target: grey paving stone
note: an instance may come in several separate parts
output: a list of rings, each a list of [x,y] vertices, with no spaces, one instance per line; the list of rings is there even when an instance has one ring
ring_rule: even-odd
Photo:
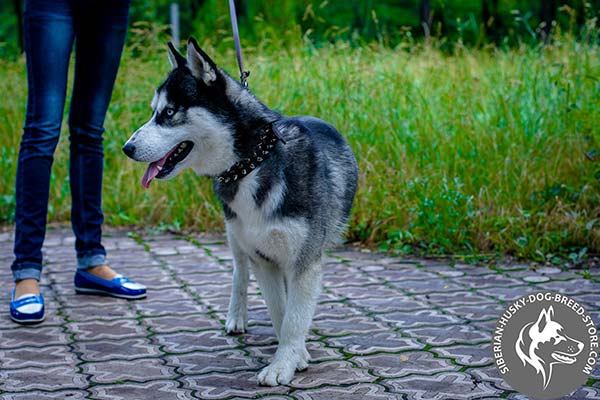
[[[327,347],[321,342],[310,341],[305,344],[311,358],[311,362],[317,362],[337,360],[343,360],[345,357],[339,350]],[[268,364],[274,355],[277,347],[276,345],[270,345],[266,346],[249,346],[244,348],[244,350],[249,352],[254,357],[258,359],[263,363],[261,366]]]
[[[269,345],[277,343],[276,335],[274,330],[272,326],[256,325],[258,326],[251,326],[246,334],[239,336],[239,341],[246,345],[257,346]],[[316,340],[320,337],[309,331],[307,336],[307,340]]]
[[[136,317],[136,313],[129,304],[125,303],[123,304],[114,304],[96,308],[93,311],[89,309],[81,307],[62,307],[61,310],[65,317],[74,322],[80,322],[96,320],[103,320],[101,321],[120,319],[133,319]]]
[[[5,400],[83,400],[88,398],[88,395],[86,391],[78,390],[70,390],[50,392],[45,392],[34,390],[21,393],[6,393],[2,394],[2,399]]]
[[[483,321],[492,319],[496,320],[502,314],[506,307],[505,305],[494,303],[487,303],[489,304],[456,306],[450,307],[444,307],[443,311],[450,314],[455,315],[467,321]]]
[[[101,400],[130,400],[134,399],[155,400],[186,400],[192,398],[190,391],[179,387],[180,385],[177,381],[170,380],[166,381],[153,381],[142,383],[123,383],[114,385],[96,386],[90,388],[93,398]]]
[[[121,381],[126,381],[145,382],[149,380],[168,379],[172,379],[176,377],[175,368],[171,366],[166,366],[164,362],[156,357],[149,359],[125,360],[111,360],[100,362],[86,363],[82,365],[83,372],[91,375],[91,381],[97,383],[111,383]]]
[[[226,297],[228,298],[231,292],[232,288],[231,280],[219,283],[206,283],[199,285],[193,285],[189,286],[189,290],[196,295],[203,299],[205,298],[222,297]]]
[[[149,317],[142,320],[144,325],[146,325],[155,333],[169,333],[181,331],[190,331],[213,330],[223,329],[223,325],[218,321],[206,314],[188,315],[180,315],[176,314],[156,317]]]
[[[94,310],[107,306],[122,305],[126,305],[132,301],[105,296],[83,295],[75,293],[74,289],[61,293],[57,293],[57,296],[60,302],[71,307],[85,308],[90,314],[93,314]]]
[[[393,311],[412,311],[431,308],[428,304],[408,297],[398,296],[388,298],[353,298],[349,299],[349,303],[364,309],[369,312],[378,313],[383,313]]]
[[[440,358],[435,358],[431,352],[425,351],[410,351],[397,354],[377,354],[366,356],[354,356],[351,360],[359,365],[372,371],[376,376],[384,378],[398,378],[413,374],[422,375],[427,375],[447,371],[458,371],[460,367],[453,364],[448,360]]]
[[[529,275],[522,277],[522,280],[529,283],[541,283],[550,281],[551,279],[550,277],[541,275],[533,274]]]
[[[593,387],[585,386],[587,387],[582,387],[577,390],[569,395],[564,398],[573,399],[600,399],[600,387]]]
[[[198,285],[209,284],[217,284],[230,283],[232,280],[232,271],[210,270],[208,272],[200,271],[188,271],[184,274],[178,273],[178,278],[185,280],[186,284],[194,286]]]
[[[264,307],[248,310],[248,321],[249,326],[262,325],[270,326],[272,324],[268,310],[266,306]],[[226,313],[218,313],[217,315],[224,320],[226,319]]]
[[[418,295],[414,298],[442,308],[464,305],[480,305],[497,303],[497,301],[470,291],[457,291],[459,292],[439,293],[432,293],[424,295]]]
[[[285,386],[271,387],[265,387],[257,385],[256,376],[256,372],[241,371],[239,372],[220,373],[220,372],[201,375],[191,375],[185,376],[180,379],[183,383],[185,388],[195,390],[199,398],[208,400],[217,399],[226,399],[230,397],[237,396],[245,398],[254,398],[268,394],[285,394],[290,392],[290,388]]]
[[[42,325],[36,325],[34,326],[18,326],[18,329],[0,330],[0,349],[20,348],[24,346],[43,347],[54,345],[65,345],[69,343],[69,337],[61,327],[50,327]]]
[[[265,396],[261,396],[260,399],[263,400],[295,400],[294,398],[288,395],[267,395]],[[227,400],[244,400],[248,399],[248,397],[232,397]]]
[[[227,265],[222,264],[201,254],[191,254],[186,256],[164,258],[162,261],[164,262],[167,268],[175,273],[179,276],[193,275],[217,271],[228,272],[232,272],[232,267]]]
[[[328,288],[333,294],[341,298],[351,298],[355,299],[368,298],[387,298],[399,296],[402,292],[396,289],[381,285],[369,285],[371,286]]]
[[[569,280],[575,278],[580,278],[581,276],[576,273],[576,270],[566,270],[554,269],[553,267],[540,267],[536,269],[521,270],[519,271],[513,271],[504,274],[516,279],[524,279],[528,277],[541,277],[550,278],[542,281],[555,280]],[[549,271],[555,271],[551,273],[546,273],[544,268],[549,268],[548,272]],[[535,278],[531,280],[527,280],[534,282]]]
[[[41,348],[23,346],[7,350],[0,350],[0,370],[13,368],[34,367],[42,368],[63,365],[74,365],[78,362],[77,358],[70,350],[67,346],[54,345],[56,346],[45,346]]]
[[[103,361],[112,359],[127,360],[160,356],[161,354],[156,346],[152,345],[148,339],[144,338],[116,339],[87,342],[75,342],[73,345],[74,349],[81,354],[81,358],[85,361]]]
[[[66,324],[67,329],[75,335],[75,340],[88,340],[111,339],[124,339],[130,337],[142,337],[148,334],[145,328],[139,324],[137,320],[133,319],[118,319],[120,320],[102,321],[97,321],[75,322]]]
[[[0,390],[9,392],[31,390],[43,390],[50,391],[64,389],[82,389],[88,386],[84,375],[77,372],[77,368],[73,366],[58,366],[56,367],[30,367],[14,370],[9,369],[5,370],[0,370]]]
[[[511,391],[513,390],[505,381],[501,376],[495,364],[490,366],[466,369],[468,370],[465,371],[474,377],[479,380],[491,383],[495,388],[505,391]]]
[[[590,376],[594,379],[599,380],[600,380],[600,363],[597,363],[596,366],[592,372]]]
[[[573,271],[548,268],[529,269],[529,265],[510,263],[491,268],[437,260],[401,260],[395,257],[345,248],[325,258],[323,289],[306,345],[312,358],[308,370],[298,373],[290,385],[272,389],[256,385],[256,374],[270,361],[276,350],[276,337],[256,281],[251,279],[249,289],[249,332],[231,337],[223,332],[232,280],[232,255],[221,237],[194,236],[188,241],[180,236],[143,234],[141,244],[123,232],[109,231],[105,241],[111,265],[124,274],[150,287],[147,300],[129,301],[105,297],[75,295],[72,285],[75,262],[72,232],[68,229],[49,229],[45,248],[46,260],[41,289],[46,298],[47,320],[37,327],[23,327],[12,322],[5,313],[0,316],[0,399],[247,399],[259,397],[272,400],[339,399],[459,399],[526,398],[515,393],[503,381],[490,357],[490,334],[507,302],[532,292],[554,290],[572,295],[600,323],[600,283],[580,277]],[[589,383],[568,398],[588,399],[599,398],[600,366],[591,375]],[[9,269],[0,270],[0,296],[8,303],[13,284]],[[12,236],[0,234],[0,262],[12,262]],[[525,282],[528,276],[548,278],[546,282]],[[591,275],[600,276],[593,268]]]
[[[346,361],[328,361],[326,362],[310,364],[307,370],[297,373],[289,384],[292,388],[307,389],[314,388],[326,385],[343,385],[360,382],[371,383],[377,379],[368,373],[366,369],[353,367],[352,364]]]
[[[372,277],[365,275],[349,273],[343,274],[345,275],[339,274],[334,275],[332,274],[329,275],[325,274],[323,278],[323,285],[329,288],[338,287],[344,288],[352,286],[361,286],[375,284],[382,284],[383,280]]]
[[[371,354],[377,352],[397,352],[405,350],[415,350],[423,348],[425,346],[414,339],[402,337],[397,332],[378,332],[365,335],[355,335],[340,337],[325,338],[325,341],[329,346],[342,348],[347,353],[359,355]]]
[[[478,289],[477,293],[492,297],[496,299],[508,302],[513,301],[527,294],[535,292],[535,287],[524,285],[516,285],[509,287],[499,287],[484,289]]]
[[[433,272],[429,272],[414,265],[388,265],[384,270],[374,271],[367,272],[367,275],[379,278],[386,281],[392,282],[414,280],[426,280],[439,279],[439,276]]]
[[[228,310],[229,300],[229,293],[223,295],[218,297],[204,298],[201,299],[202,304],[205,305],[212,310],[221,312],[224,316]],[[254,295],[249,295],[247,304],[249,310],[260,308],[265,308],[266,305],[262,296]]]
[[[443,314],[439,311],[431,309],[427,310],[423,310],[387,313],[378,315],[376,318],[389,323],[396,327],[405,328],[412,328],[426,326],[436,326],[462,323],[463,321],[455,316]]]
[[[450,399],[457,400],[463,399],[468,400],[488,396],[494,396],[502,393],[486,382],[477,382],[468,374],[457,372],[444,372],[431,376],[421,376],[417,375],[396,379],[390,379],[382,381],[381,383],[397,393],[401,393],[406,395],[408,399],[423,400],[427,399],[432,400]]]
[[[497,319],[491,319],[493,320],[483,321],[477,321],[472,323],[471,326],[475,328],[487,333],[488,332],[490,333],[494,331],[496,327],[497,321]]]
[[[598,294],[600,291],[600,283],[595,282],[591,280],[585,279],[572,279],[574,280],[562,281],[553,281],[545,283],[538,285],[539,291],[552,291],[567,295],[579,294],[588,293],[593,293]]]
[[[204,374],[214,372],[220,372],[227,373],[244,370],[256,370],[264,365],[255,362],[252,358],[246,357],[243,351],[235,349],[230,349],[212,352],[196,352],[179,355],[170,355],[164,358],[170,366],[176,367],[181,374],[188,375]]]
[[[440,270],[436,271],[438,275],[445,277],[449,277],[453,278],[456,277],[465,276],[465,272],[464,271],[460,271],[449,268],[448,269]]]
[[[476,276],[494,274],[498,272],[489,266],[484,266],[473,264],[454,263],[453,269],[465,272],[465,275],[470,276]]]
[[[600,287],[595,293],[589,294],[577,294],[570,296],[574,299],[581,303],[586,305],[586,309],[588,312],[596,310],[600,310]]]
[[[491,275],[470,276],[466,276],[459,278],[454,279],[454,281],[463,285],[469,288],[479,289],[493,287],[501,287],[517,285],[522,284],[519,280],[506,277],[500,274],[489,274]]]
[[[147,301],[134,303],[134,308],[143,316],[153,316],[176,315],[182,315],[206,312],[206,308],[199,304],[193,300],[178,300],[170,302],[154,302],[149,299]]]
[[[478,345],[458,345],[446,347],[434,348],[429,350],[443,357],[447,357],[455,360],[458,364],[466,366],[483,366],[491,364],[493,361],[492,357],[491,344],[485,344]]]
[[[428,344],[435,346],[439,346],[462,343],[473,344],[488,342],[491,338],[490,334],[474,327],[470,325],[453,325],[445,327],[429,327],[409,329],[402,330],[413,338],[418,338]]]
[[[466,287],[454,282],[451,278],[437,278],[433,280],[407,281],[390,282],[390,285],[394,287],[405,291],[411,294],[427,294],[438,293],[448,291],[462,291],[466,289]]]
[[[386,326],[380,322],[376,321],[370,317],[358,316],[342,319],[330,318],[324,318],[313,321],[313,329],[319,334],[325,336],[337,336],[351,334],[357,334],[386,330]]]
[[[216,331],[213,330],[194,333],[188,332],[183,332],[168,334],[158,334],[153,338],[167,353],[182,353],[194,351],[205,351],[209,352],[238,347],[239,345],[235,337],[226,335],[224,331],[220,330]]]

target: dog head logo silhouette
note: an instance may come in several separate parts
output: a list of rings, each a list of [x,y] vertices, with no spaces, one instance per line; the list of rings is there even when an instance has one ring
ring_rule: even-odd
[[[555,320],[554,311],[553,306],[542,309],[536,321],[529,322],[521,329],[515,347],[516,352],[524,366],[528,365],[534,368],[538,374],[541,374],[542,378],[543,389],[546,389],[552,378],[553,368],[558,364],[574,364],[577,360],[577,356],[583,351],[584,343],[568,335],[565,328],[559,321]]]

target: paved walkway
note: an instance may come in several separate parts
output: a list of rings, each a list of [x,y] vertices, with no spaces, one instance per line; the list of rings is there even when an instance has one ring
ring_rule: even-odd
[[[298,373],[288,386],[269,388],[256,386],[255,376],[274,353],[275,343],[266,308],[255,283],[251,282],[249,334],[227,337],[223,329],[231,283],[231,254],[221,240],[160,235],[139,236],[113,232],[104,240],[113,266],[121,272],[149,286],[148,300],[136,301],[77,295],[73,292],[73,238],[68,230],[53,230],[48,233],[42,291],[47,300],[47,322],[37,327],[18,327],[6,316],[12,283],[8,266],[12,257],[12,239],[8,233],[0,234],[0,309],[0,399],[109,399],[113,400],[228,399],[254,398],[273,399],[381,400],[386,399],[525,399],[505,386],[491,361],[490,334],[504,307],[502,303],[536,290],[552,290],[568,294],[586,306],[597,322],[600,318],[600,270],[592,271],[591,278],[553,268],[528,269],[526,265],[511,265],[494,269],[429,261],[409,261],[356,251],[335,251],[326,259],[324,289],[307,344],[313,360],[306,372]],[[596,369],[588,383],[570,398],[600,399],[600,369]]]

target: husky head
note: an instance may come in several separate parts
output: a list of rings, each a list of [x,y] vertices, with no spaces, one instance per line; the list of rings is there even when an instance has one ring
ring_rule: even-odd
[[[226,73],[218,68],[214,61],[200,48],[194,39],[189,39],[186,59],[169,42],[168,53],[172,68],[167,78],[157,90],[151,103],[152,111],[152,118],[136,131],[124,145],[123,150],[126,155],[136,161],[149,163],[142,179],[142,185],[147,188],[153,179],[170,179],[186,168],[191,168],[199,175],[215,176],[223,172],[241,158],[244,148],[251,147],[252,135],[240,136],[239,131],[251,132],[253,127],[264,123],[268,109],[257,100],[244,88]]]
[[[528,323],[521,329],[518,340],[515,345],[515,349],[524,366],[528,364],[533,367],[536,371],[542,375],[544,390],[548,385],[552,376],[552,369],[555,364],[572,364],[576,362],[576,357],[582,350],[584,346],[582,342],[570,337],[565,333],[562,325],[554,320],[554,311],[552,305],[546,309],[542,309],[537,321]]]

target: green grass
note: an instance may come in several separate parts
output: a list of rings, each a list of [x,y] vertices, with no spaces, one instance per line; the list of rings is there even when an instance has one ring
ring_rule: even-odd
[[[311,114],[333,123],[350,142],[360,163],[360,181],[348,238],[404,252],[483,255],[504,253],[531,259],[558,261],[557,256],[579,259],[590,253],[600,253],[600,163],[600,56],[598,46],[578,44],[566,38],[552,46],[536,49],[525,47],[513,51],[459,50],[450,57],[432,46],[393,50],[374,45],[355,49],[341,43],[315,48],[307,44],[282,50],[267,41],[257,48],[246,47],[246,62],[252,71],[250,84],[254,93],[270,106],[287,114]],[[119,151],[124,141],[150,117],[149,103],[154,90],[169,70],[163,46],[152,45],[143,53],[130,48],[125,54],[106,123],[105,150],[104,208],[108,225],[167,226],[205,231],[223,229],[221,212],[208,179],[196,177],[189,171],[168,182],[154,182],[148,191],[139,184],[145,166],[131,162]],[[14,210],[13,190],[18,146],[26,99],[24,60],[0,62],[0,134],[1,152],[0,209],[6,223]],[[70,198],[68,186],[68,138],[65,130],[55,158],[51,194],[50,220],[61,221],[69,220]],[[236,72],[235,58],[228,45],[226,51],[207,49],[230,72]]]

